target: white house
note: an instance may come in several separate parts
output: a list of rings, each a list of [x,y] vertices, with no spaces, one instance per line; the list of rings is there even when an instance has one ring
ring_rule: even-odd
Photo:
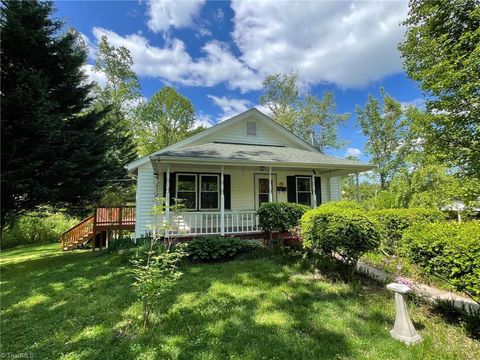
[[[355,161],[326,156],[258,110],[253,108],[218,124],[204,131],[128,164],[125,168],[137,177],[135,234],[137,238],[151,231],[153,221],[152,209],[158,196],[166,198],[167,208],[165,215],[174,226],[167,235],[192,236],[211,234],[238,234],[259,232],[256,211],[262,202],[294,202],[314,207],[325,202],[340,199],[340,176],[370,170],[374,166]],[[176,199],[182,199],[188,210],[180,214],[167,210]]]

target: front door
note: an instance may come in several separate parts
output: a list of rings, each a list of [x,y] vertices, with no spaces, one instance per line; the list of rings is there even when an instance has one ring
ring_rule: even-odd
[[[258,209],[261,204],[269,201],[269,176],[261,174],[255,174],[255,209]],[[276,202],[277,197],[276,186],[276,175],[272,174],[272,202]]]

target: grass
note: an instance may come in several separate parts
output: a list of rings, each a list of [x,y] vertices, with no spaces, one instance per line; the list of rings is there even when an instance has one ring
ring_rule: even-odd
[[[270,259],[237,261],[215,264],[200,264],[187,266],[178,285],[163,297],[150,330],[145,334],[141,329],[141,307],[132,288],[128,267],[118,255],[97,255],[87,252],[59,254],[58,246],[46,245],[6,251],[1,253],[1,353],[26,353],[33,358],[96,359],[334,359],[476,359],[480,353],[480,342],[468,337],[462,323],[450,324],[440,315],[425,306],[408,302],[412,318],[424,339],[422,343],[409,347],[392,339],[389,334],[394,318],[393,296],[380,287],[368,282],[347,284],[329,281],[326,277],[315,278],[292,265],[282,265]]]

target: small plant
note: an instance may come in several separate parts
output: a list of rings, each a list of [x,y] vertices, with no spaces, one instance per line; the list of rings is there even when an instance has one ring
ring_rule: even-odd
[[[244,240],[232,237],[206,236],[191,241],[186,244],[186,251],[190,259],[196,261],[220,261],[234,258],[239,255],[245,254],[258,248],[259,244],[254,241]]]
[[[380,242],[380,228],[377,222],[364,211],[356,209],[350,209],[337,206],[333,203],[322,204],[319,208],[308,211],[304,214],[301,220],[301,233],[303,241],[303,246],[307,249],[330,258],[339,260],[348,266],[352,266],[356,264],[357,260],[366,252],[377,248]]]
[[[165,211],[164,199],[158,199],[159,204],[153,208],[153,212],[155,220],[152,229],[152,236],[146,238],[143,244],[138,248],[134,257],[131,261],[133,268],[132,272],[135,280],[134,284],[139,297],[143,304],[143,327],[145,331],[148,326],[152,309],[159,301],[161,294],[173,286],[177,281],[181,277],[182,273],[179,269],[179,264],[186,255],[183,244],[177,244],[176,239],[172,238],[164,237],[165,232],[171,229],[170,223],[164,221],[160,222]],[[180,216],[180,211],[184,208],[179,204],[171,207],[171,210],[175,212],[175,216]]]

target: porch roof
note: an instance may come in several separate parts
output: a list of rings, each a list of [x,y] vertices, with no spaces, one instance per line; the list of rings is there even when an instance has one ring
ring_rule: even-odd
[[[347,173],[358,171],[365,171],[373,169],[375,166],[370,164],[366,164],[359,161],[332,157],[318,152],[309,151],[293,148],[278,146],[254,145],[215,142],[205,144],[167,151],[151,157],[152,161],[166,162],[197,163],[214,163],[234,165],[250,165],[283,166],[314,168],[324,168],[340,170],[347,170]]]

